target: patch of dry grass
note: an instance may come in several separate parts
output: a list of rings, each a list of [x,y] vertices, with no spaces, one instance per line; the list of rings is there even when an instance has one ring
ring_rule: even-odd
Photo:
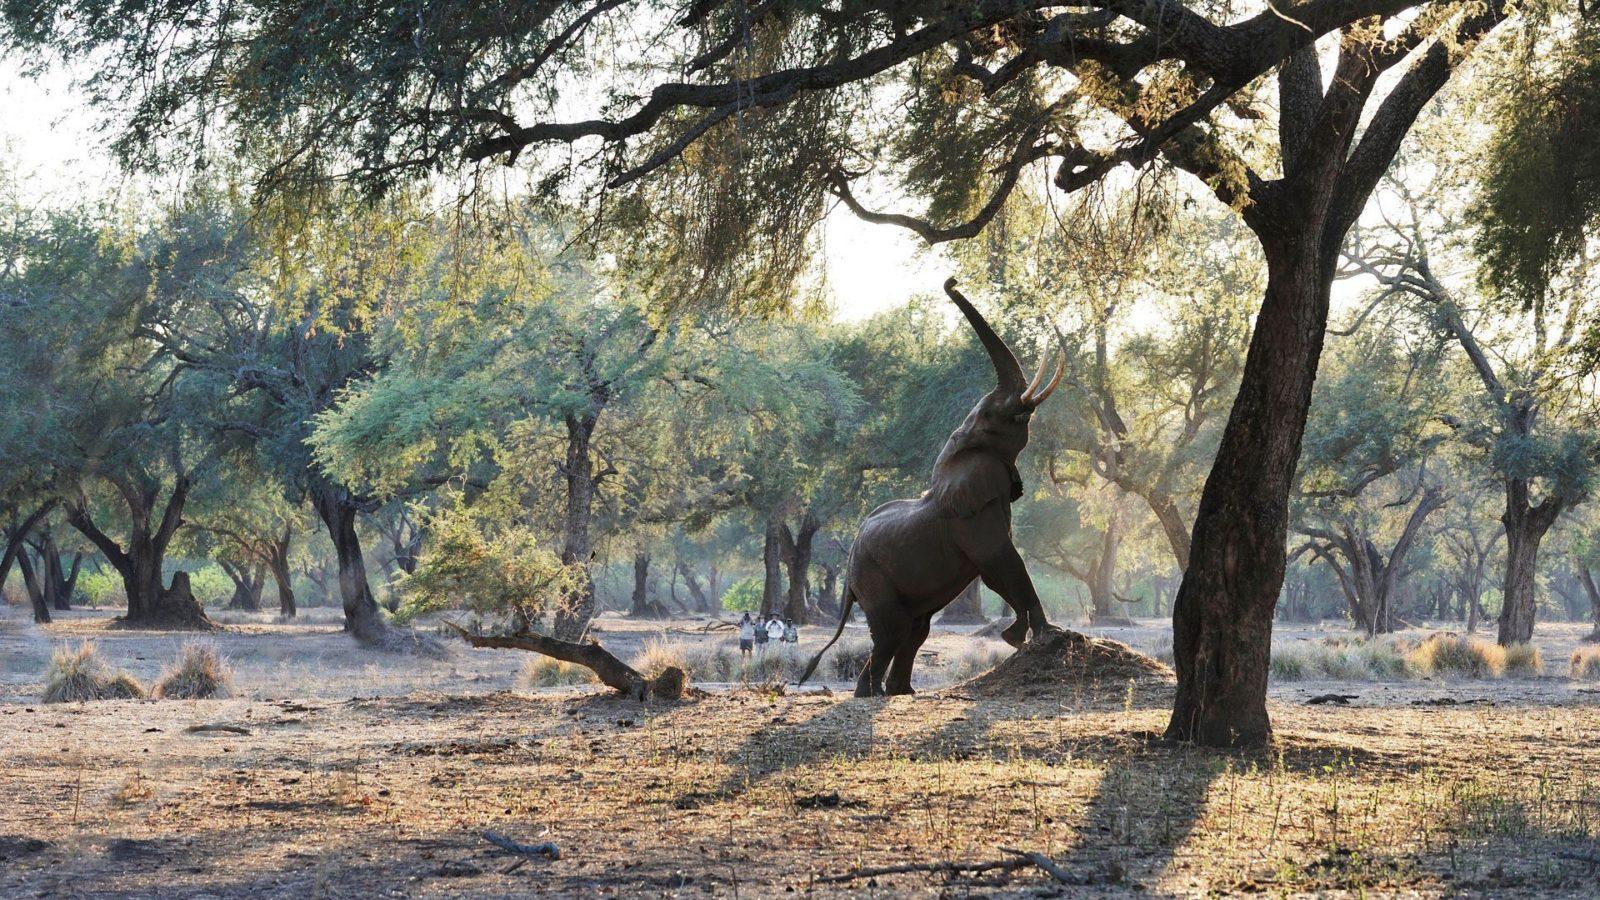
[[[75,650],[64,646],[54,652],[45,675],[45,689],[41,698],[43,703],[56,703],[118,699],[137,699],[146,696],[143,687],[130,675],[124,672],[111,670],[100,657],[94,642],[85,640]]]
[[[1504,648],[1505,674],[1512,677],[1536,677],[1542,675],[1544,671],[1543,657],[1539,647],[1530,643],[1516,643]]]
[[[152,696],[163,699],[184,699],[225,698],[232,695],[233,683],[232,668],[213,644],[199,642],[184,644],[175,660],[162,674],[153,688]]]
[[[1430,637],[1418,644],[1407,656],[1407,662],[1415,672],[1424,677],[1499,678],[1505,674],[1507,666],[1507,651],[1493,642],[1474,637],[1451,634],[1438,634]]]
[[[530,688],[545,688],[584,685],[598,683],[598,679],[592,671],[586,667],[570,663],[539,654],[531,654],[523,663],[520,678],[521,685]]]
[[[1600,645],[1580,645],[1573,653],[1570,660],[1570,678],[1581,680],[1600,680]]]

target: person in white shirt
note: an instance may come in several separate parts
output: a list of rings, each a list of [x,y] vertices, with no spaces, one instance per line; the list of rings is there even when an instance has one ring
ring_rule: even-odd
[[[741,657],[748,658],[752,653],[755,639],[756,625],[747,611],[739,624],[739,646]]]
[[[782,621],[778,616],[773,616],[766,625],[766,629],[768,640],[773,644],[779,643],[783,640],[784,632],[784,626]]]

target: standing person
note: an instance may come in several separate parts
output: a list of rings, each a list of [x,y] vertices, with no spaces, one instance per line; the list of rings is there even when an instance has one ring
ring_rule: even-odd
[[[747,659],[751,656],[755,640],[757,630],[749,612],[745,612],[739,625],[739,648],[742,659]]]
[[[755,650],[758,656],[765,651],[769,635],[764,623],[758,618],[752,622],[754,645]]]
[[[785,619],[784,624],[783,640],[787,643],[797,645],[798,641],[798,627],[791,621]]]
[[[767,637],[772,644],[776,645],[782,642],[784,638],[784,625],[782,620],[775,614],[768,622],[766,626]]]

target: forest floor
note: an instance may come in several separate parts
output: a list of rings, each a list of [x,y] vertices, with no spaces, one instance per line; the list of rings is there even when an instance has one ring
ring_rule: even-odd
[[[973,699],[958,685],[903,698],[852,699],[836,681],[820,693],[720,687],[678,704],[634,704],[589,689],[516,690],[517,653],[453,649],[448,660],[420,660],[355,649],[321,610],[292,626],[242,620],[212,638],[235,666],[235,699],[39,705],[39,677],[54,645],[93,636],[107,662],[149,681],[184,639],[177,635],[105,631],[107,612],[73,612],[40,629],[12,607],[0,620],[0,896],[299,897],[594,895],[768,896],[790,892],[884,896],[1364,895],[1591,896],[1600,865],[1600,691],[1565,679],[1565,654],[1583,632],[1576,626],[1539,626],[1553,675],[1532,680],[1290,683],[1271,689],[1277,745],[1261,753],[1219,753],[1159,744],[1171,687],[1098,682],[1027,699]],[[600,638],[625,658],[664,627],[605,618]],[[865,868],[948,862],[990,865],[990,869],[850,877]],[[484,841],[484,832],[560,847],[560,858],[522,857]],[[1160,641],[1159,623],[1104,631],[1138,646]],[[1060,880],[1003,848],[1042,853],[1062,872]],[[1352,706],[1306,706],[1311,694],[1354,693]],[[952,655],[972,638],[944,632],[931,647]]]

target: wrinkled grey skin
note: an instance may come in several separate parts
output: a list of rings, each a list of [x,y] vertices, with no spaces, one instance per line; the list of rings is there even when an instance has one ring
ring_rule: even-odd
[[[1001,633],[1006,642],[1018,647],[1030,629],[1036,639],[1048,625],[1038,596],[1012,538],[1010,504],[1023,494],[1015,462],[1028,441],[1030,416],[1059,383],[1066,362],[1063,356],[1050,383],[1044,384],[1044,361],[1032,381],[1027,383],[1013,354],[949,279],[944,286],[986,348],[995,367],[999,386],[982,398],[947,441],[934,466],[930,488],[918,499],[892,501],[873,511],[863,522],[847,561],[844,606],[838,631],[801,677],[803,683],[842,632],[854,602],[861,604],[874,646],[856,687],[856,696],[911,694],[911,671],[919,649],[928,636],[932,617],[979,577],[1015,611],[1018,619]]]

